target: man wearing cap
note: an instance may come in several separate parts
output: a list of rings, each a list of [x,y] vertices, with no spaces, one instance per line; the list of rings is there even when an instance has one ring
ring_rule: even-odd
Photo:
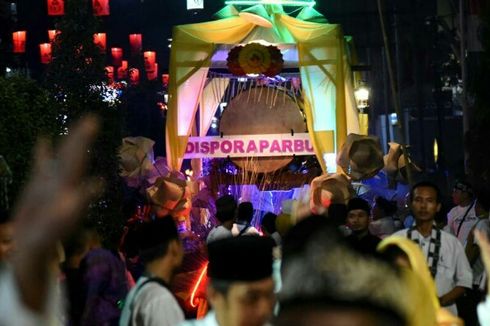
[[[381,239],[369,233],[370,215],[371,209],[367,201],[361,198],[353,198],[348,202],[347,209],[347,226],[351,229],[352,233],[346,239],[352,248],[357,251],[364,254],[376,254],[376,248]]]
[[[198,325],[203,326],[235,326],[239,325],[256,326],[263,326],[268,322],[272,314],[275,302],[274,283],[272,276],[272,253],[273,241],[265,237],[245,236],[247,237],[238,237],[228,238],[212,242],[208,246],[209,262],[207,272],[208,279],[207,298],[213,309],[204,319],[185,322],[182,326]]]
[[[233,196],[229,195],[224,195],[216,200],[216,217],[220,224],[216,226],[210,231],[206,240],[208,244],[211,242],[221,239],[234,236],[231,231],[233,226],[236,213],[237,205],[236,201]]]
[[[458,311],[454,302],[464,294],[467,288],[471,288],[472,284],[472,271],[462,246],[458,239],[452,235],[437,228],[434,221],[436,215],[441,208],[440,195],[439,189],[434,183],[423,181],[414,185],[410,192],[410,206],[415,219],[415,225],[409,228],[397,232],[393,235],[403,236],[412,240],[418,244],[422,250],[427,261],[428,266],[432,276],[435,280],[438,295],[441,306],[446,308],[456,315]]]
[[[136,231],[135,239],[139,245],[139,255],[145,266],[145,271],[126,298],[119,325],[122,326],[133,325],[146,326],[150,325],[159,326],[166,325],[170,326],[177,325],[184,320],[184,314],[177,301],[168,287],[175,273],[182,263],[184,251],[173,218],[169,215],[146,224],[141,225],[140,229]]]
[[[465,245],[470,231],[478,221],[478,219],[475,210],[475,202],[471,185],[469,183],[462,181],[457,181],[454,186],[452,196],[453,201],[456,206],[451,209],[447,215],[448,229],[449,232],[457,237],[463,245]]]

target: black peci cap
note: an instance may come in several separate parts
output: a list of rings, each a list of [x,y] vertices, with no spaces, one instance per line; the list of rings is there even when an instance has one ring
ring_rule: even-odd
[[[243,281],[248,282],[260,280],[272,276],[272,263],[273,259],[272,254],[273,242],[270,238],[255,236],[238,236],[224,239],[213,242],[208,245],[209,263],[207,273],[208,277],[226,281]]]
[[[347,207],[347,213],[353,210],[355,210],[359,209],[364,210],[369,216],[370,214],[371,208],[368,202],[365,200],[361,198],[357,197],[358,198],[353,198],[349,200]]]

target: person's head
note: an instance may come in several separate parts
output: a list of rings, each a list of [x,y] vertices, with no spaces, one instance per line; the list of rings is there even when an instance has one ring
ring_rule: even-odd
[[[165,260],[175,272],[178,269],[182,263],[184,251],[183,250],[183,246],[180,240],[177,228],[171,215],[168,215],[143,224],[138,228],[136,237],[139,245],[139,256],[141,260],[146,266],[158,260]]]
[[[366,305],[364,306],[359,303],[354,304],[331,302],[305,302],[303,303],[297,303],[292,307],[282,307],[281,311],[274,325],[281,326],[302,326],[317,325],[340,326],[348,325],[365,326],[401,326],[405,324],[402,318],[397,314],[387,309],[381,309]]]
[[[370,213],[371,209],[368,202],[361,198],[353,198],[349,200],[347,207],[347,216],[346,220],[347,224],[354,233],[363,232],[367,230],[369,225],[370,219]]]
[[[222,224],[228,221],[233,221],[235,218],[237,206],[237,203],[233,196],[229,195],[224,195],[216,200],[216,217],[221,224]]]
[[[456,205],[460,205],[465,206],[469,204],[470,204],[473,199],[474,195],[473,194],[473,189],[470,183],[469,183],[465,181],[457,181],[454,186],[453,188],[452,195],[453,203]]]
[[[2,210],[0,213],[0,262],[7,260],[11,254],[14,248],[14,244],[13,239],[14,228],[13,223],[9,216],[7,212]]]
[[[249,223],[251,223],[253,216],[254,212],[253,205],[251,202],[243,202],[238,205],[237,218],[238,221],[243,221]]]
[[[79,226],[63,243],[66,259],[64,264],[66,268],[78,268],[82,259],[86,255],[89,250],[95,248],[94,244],[98,242],[100,246],[100,237],[99,237],[94,224],[89,221],[85,220]]]
[[[385,248],[383,248],[382,253],[380,257],[385,260],[392,265],[398,267],[407,268],[411,269],[411,265],[410,260],[408,256],[401,248],[396,245],[390,245]]]
[[[287,265],[282,268],[282,286],[279,298],[281,309],[274,325],[282,326],[303,325],[360,325],[364,326],[385,325],[404,325],[404,305],[405,301],[401,299],[403,292],[398,275],[390,266],[374,259],[361,256],[342,244],[339,237],[333,236],[335,229],[326,227],[307,237],[302,247],[295,255],[288,258]]]
[[[263,233],[269,236],[276,232],[276,221],[277,215],[271,212],[267,212],[263,217],[261,221],[261,229]]]
[[[430,304],[436,309],[438,309],[439,304],[436,287],[427,265],[426,259],[420,247],[412,240],[402,236],[393,236],[393,235],[384,239],[378,244],[377,249],[379,256],[392,265],[402,269],[408,269],[414,272],[418,276],[423,288],[425,288],[430,296]],[[420,304],[419,300],[416,304]],[[410,289],[415,291],[415,288]]]
[[[392,216],[396,213],[397,209],[397,206],[396,201],[390,201],[384,198],[384,197],[379,196],[375,198],[375,199],[372,211],[373,220],[375,220],[388,216]]]
[[[328,208],[328,218],[332,221],[334,225],[339,226],[343,225],[346,223],[347,211],[347,207],[345,204],[337,203],[332,203]]]
[[[274,282],[272,278],[272,251],[273,243],[271,239],[263,237],[236,237],[219,240],[208,244],[209,263],[207,273],[210,280],[208,284],[207,297],[216,313],[219,326],[262,326],[271,318],[275,302],[274,287]]]
[[[434,220],[437,214],[441,208],[441,201],[439,188],[434,184],[427,181],[423,181],[418,183],[413,186],[410,192],[410,204],[412,212],[416,221],[430,221]]]

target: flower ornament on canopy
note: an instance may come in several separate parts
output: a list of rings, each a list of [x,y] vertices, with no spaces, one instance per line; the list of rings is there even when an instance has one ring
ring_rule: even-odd
[[[229,51],[227,61],[227,66],[229,71],[234,75],[239,75],[237,76],[245,75],[245,72],[241,66],[238,59],[239,59],[239,55],[241,51],[243,48],[243,46],[235,46]]]
[[[267,48],[263,45],[256,43],[247,44],[240,52],[238,59],[240,65],[247,74],[258,74],[265,73],[269,68],[271,63],[271,59],[270,54]]]
[[[275,76],[282,71],[284,61],[280,50],[275,46],[265,46],[259,43],[250,43],[244,46],[236,46],[229,51],[227,61],[227,66],[230,72],[235,75],[241,76],[249,74],[262,74],[269,77]]]

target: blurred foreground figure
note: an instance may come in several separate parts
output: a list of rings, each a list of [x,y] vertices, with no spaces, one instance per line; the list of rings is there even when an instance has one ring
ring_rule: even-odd
[[[475,230],[475,237],[480,247],[481,254],[482,258],[485,268],[487,276],[487,291],[486,300],[480,303],[477,310],[479,322],[481,326],[490,326],[490,277],[489,279],[490,271],[490,241],[488,237],[482,232],[478,230]]]
[[[405,295],[411,302],[409,316],[410,325],[421,325],[460,326],[464,325],[463,321],[440,306],[436,288],[423,254],[416,243],[404,237],[398,236],[391,236],[384,239],[378,246],[378,250],[387,261],[400,269],[403,279],[406,284],[407,288]]]
[[[272,276],[272,254],[273,240],[266,237],[241,236],[214,241],[208,245],[209,261],[207,273],[209,280],[207,292],[207,298],[213,309],[204,319],[186,322],[183,326],[197,325],[204,326],[261,326],[266,325],[272,315],[275,302],[274,283]]]
[[[405,291],[395,270],[388,265],[373,258],[363,257],[342,243],[342,239],[334,227],[329,225],[324,217],[311,216],[296,224],[286,236],[283,243],[282,288],[279,295],[280,311],[274,326],[290,326],[317,325],[340,326],[346,325],[367,326],[387,326],[408,325],[406,322],[409,302],[405,299]]]
[[[6,211],[0,211],[0,264],[6,262],[14,249],[13,236],[13,223]]]
[[[83,178],[89,145],[95,137],[98,125],[97,120],[93,117],[86,117],[70,130],[70,135],[65,138],[57,149],[53,150],[47,140],[40,140],[35,150],[34,165],[31,177],[13,212],[13,220],[15,228],[14,237],[16,248],[15,254],[11,258],[11,267],[0,267],[0,325],[51,325],[56,323],[59,306],[56,302],[55,281],[52,265],[52,256],[58,241],[70,232],[91,199],[100,187],[92,180]]]

